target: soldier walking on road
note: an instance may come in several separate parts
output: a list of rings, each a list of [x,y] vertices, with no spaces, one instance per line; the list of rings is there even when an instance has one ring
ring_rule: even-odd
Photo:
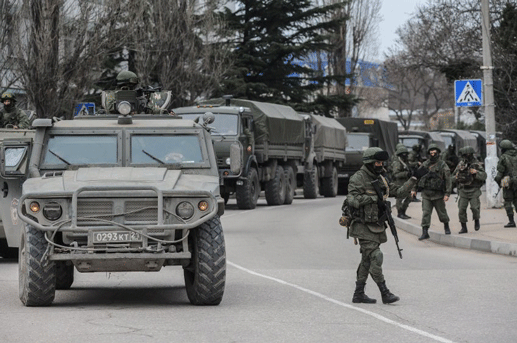
[[[351,221],[348,234],[359,241],[362,258],[357,270],[356,288],[352,299],[353,303],[376,303],[375,299],[370,298],[363,292],[369,274],[377,284],[381,293],[383,304],[397,302],[400,298],[391,293],[386,285],[382,270],[383,256],[379,245],[387,241],[386,226],[385,221],[388,217],[379,211],[378,197],[372,182],[376,180],[380,183],[385,198],[390,192],[401,196],[405,193],[409,193],[411,189],[416,183],[416,177],[412,177],[401,187],[387,181],[381,174],[384,172],[383,163],[389,159],[388,152],[376,147],[365,149],[363,156],[363,166],[350,179],[347,198],[345,200],[351,213]]]
[[[396,153],[396,157],[393,161],[391,165],[391,172],[392,180],[397,186],[401,186],[411,177],[412,173],[408,163],[408,151],[406,147],[402,146],[397,149]],[[398,218],[405,219],[409,219],[412,218],[406,215],[406,211],[408,207],[412,200],[410,193],[405,197],[396,197],[396,206],[398,213]]]
[[[468,219],[467,214],[467,208],[469,203],[473,215],[473,219],[475,223],[474,227],[477,232],[480,228],[480,205],[481,188],[485,182],[487,175],[481,163],[477,159],[474,154],[475,152],[473,147],[469,146],[460,149],[461,160],[453,173],[454,178],[458,185],[459,200],[458,204],[459,214],[459,219],[462,227],[458,234],[468,233],[467,224]]]
[[[0,111],[0,126],[5,128],[24,129],[29,129],[30,125],[29,119],[26,113],[20,109],[16,107],[16,99],[15,94],[9,93],[7,92],[2,94],[1,99],[4,106]]]
[[[503,227],[516,227],[516,224],[514,220],[514,214],[512,204],[517,210],[517,152],[514,148],[512,142],[508,140],[503,140],[500,144],[502,154],[497,165],[497,174],[494,179],[500,186],[503,190],[504,206],[510,222]]]
[[[434,207],[439,217],[440,222],[444,223],[444,228],[445,234],[450,234],[449,219],[446,209],[445,202],[449,200],[452,184],[451,173],[446,163],[440,159],[440,150],[437,144],[431,143],[428,149],[429,159],[421,165],[428,171],[419,181],[418,185],[422,190],[422,207],[423,213],[421,225],[422,225],[422,235],[419,240],[429,239],[428,231],[431,223],[431,216]],[[412,190],[412,194],[416,194],[416,188]]]

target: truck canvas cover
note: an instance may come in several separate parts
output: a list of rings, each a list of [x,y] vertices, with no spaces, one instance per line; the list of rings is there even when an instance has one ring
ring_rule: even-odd
[[[347,129],[347,132],[363,132],[372,133],[379,141],[379,147],[382,149],[387,151],[390,155],[394,153],[398,139],[398,128],[396,123],[377,119],[361,118],[350,118],[336,118],[337,121]]]
[[[255,131],[255,143],[262,144],[266,142],[270,144],[303,144],[304,140],[304,124],[303,119],[292,107],[269,103],[265,103],[241,99],[231,99],[231,106],[249,107],[253,115]],[[225,99],[212,99],[203,103],[223,106],[225,103]]]
[[[314,149],[323,148],[328,148],[345,149],[347,145],[346,128],[339,123],[334,119],[312,114],[310,114],[313,122],[316,128],[316,132],[314,136]]]

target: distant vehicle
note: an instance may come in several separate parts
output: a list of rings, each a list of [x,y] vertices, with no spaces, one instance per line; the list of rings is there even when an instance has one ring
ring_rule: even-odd
[[[404,144],[408,149],[412,149],[413,145],[418,144],[422,145],[422,151],[426,152],[428,147],[432,142],[438,145],[443,152],[446,149],[445,142],[441,135],[437,132],[433,132],[413,130],[408,130],[406,131],[400,131],[398,136],[399,142]]]
[[[346,162],[343,168],[339,169],[339,188],[340,194],[346,194],[350,177],[363,166],[362,159],[363,151],[370,147],[379,147],[388,152],[391,157],[395,152],[396,145],[398,142],[398,131],[397,124],[394,122],[376,119],[358,118],[336,118],[337,121],[347,129],[347,137],[348,143],[346,151]]]
[[[445,148],[447,148],[451,145],[454,145],[456,154],[459,156],[459,150],[465,146],[469,146],[473,147],[477,155],[479,155],[479,147],[477,139],[471,132],[464,130],[456,130],[450,129],[448,130],[438,130],[432,132],[438,132],[442,137],[445,143]]]
[[[220,217],[224,212],[224,200],[220,197],[218,171],[211,137],[206,127],[189,120],[182,120],[166,115],[127,117],[130,108],[126,107],[122,116],[80,116],[70,120],[37,119],[32,123],[36,133],[30,138],[4,138],[1,147],[0,180],[4,186],[0,206],[6,237],[10,247],[19,247],[19,289],[21,302],[27,306],[47,306],[53,302],[56,289],[69,289],[74,282],[74,269],[80,272],[158,271],[165,266],[180,266],[183,270],[187,295],[191,303],[197,305],[218,305],[223,297],[226,271],[225,244]],[[240,154],[235,154],[236,165],[240,166]],[[208,125],[211,121],[207,116],[204,122]]]

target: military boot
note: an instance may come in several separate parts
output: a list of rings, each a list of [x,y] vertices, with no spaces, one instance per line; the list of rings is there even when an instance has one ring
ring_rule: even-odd
[[[444,223],[444,230],[446,235],[450,235],[451,233],[448,221],[447,223]]]
[[[465,222],[464,224],[462,221],[461,226],[462,227],[461,230],[457,233],[461,234],[468,233],[467,227]]]
[[[476,219],[475,222],[475,231],[478,231],[480,228],[480,224],[479,219]]]
[[[356,281],[356,288],[353,297],[352,302],[355,303],[376,303],[376,299],[369,298],[364,292],[364,290],[366,283],[360,281]]]
[[[396,296],[390,292],[385,283],[385,281],[382,282],[378,283],[377,284],[381,293],[383,303],[385,304],[389,304],[397,301],[401,299],[397,296]]]
[[[512,215],[507,217],[509,218],[509,223],[503,226],[506,228],[511,228],[516,227],[516,224],[514,220],[514,216]]]
[[[424,227],[422,229],[422,234],[420,238],[419,236],[419,240],[429,239],[430,237],[428,233],[428,228]]]
[[[397,217],[403,219],[411,219],[411,217],[407,216],[405,212],[406,211],[399,211]]]

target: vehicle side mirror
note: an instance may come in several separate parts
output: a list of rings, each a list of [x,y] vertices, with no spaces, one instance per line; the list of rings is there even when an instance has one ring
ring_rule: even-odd
[[[214,122],[215,120],[215,115],[211,112],[206,112],[203,116],[203,121],[204,125],[208,125]]]
[[[29,143],[20,143],[22,142],[12,143],[5,142],[0,151],[0,172],[1,176],[7,179],[19,178],[27,175],[30,145]]]
[[[230,169],[233,174],[239,174],[241,173],[242,165],[242,160],[243,148],[239,141],[231,144],[230,149]]]

